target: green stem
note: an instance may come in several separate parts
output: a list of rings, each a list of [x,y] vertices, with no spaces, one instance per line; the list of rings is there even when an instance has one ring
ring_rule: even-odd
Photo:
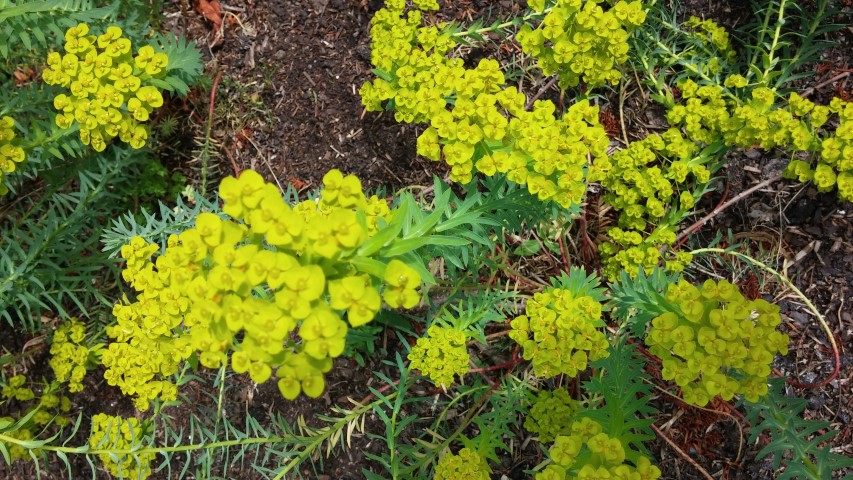
[[[779,44],[781,36],[781,29],[784,22],[784,13],[786,0],[781,0],[777,17],[777,21],[772,42],[768,51],[766,65],[759,83],[766,86],[771,72],[775,66],[774,56]],[[769,12],[768,13],[768,17],[765,17],[765,28],[767,27]]]
[[[424,465],[427,461],[431,461],[439,453],[448,446],[469,427],[475,416],[479,414],[479,410],[489,397],[488,394],[482,396],[468,411],[465,417],[457,429],[449,436],[436,448],[430,450],[431,455],[424,455],[416,462],[404,471],[403,474],[412,475]],[[403,478],[413,478],[411,476]]]
[[[801,54],[807,43],[811,38],[824,16],[827,5],[827,0],[821,0],[818,4],[818,9],[806,35],[803,35],[805,39],[792,58],[788,62],[779,78],[783,80],[790,74],[790,70],[795,67],[801,56]],[[777,82],[776,87],[778,88],[782,82]]]
[[[264,437],[260,438],[249,438],[215,442],[207,444],[202,443],[167,447],[152,447],[117,449],[93,449],[87,445],[72,447],[49,445],[38,446],[39,450],[51,452],[60,452],[68,454],[102,455],[139,455],[183,452],[204,449],[212,449],[263,443],[270,443],[291,442],[295,440],[305,439],[305,437]],[[0,442],[17,445],[27,449],[31,448],[33,440],[24,440],[0,434]]]
[[[769,24],[771,15],[772,13],[769,5],[766,10],[763,22],[761,28],[759,28],[758,35],[755,44],[755,49],[748,65],[757,65],[760,52],[759,46],[764,44],[764,38],[769,28]],[[747,75],[748,79],[752,74],[751,68]]]
[[[303,450],[300,454],[291,460],[274,478],[274,480],[281,480],[285,474],[297,467],[303,461],[307,458],[325,441],[336,432],[342,429],[350,423],[350,418],[356,418],[374,407],[384,400],[378,399],[373,402],[362,406],[350,412],[348,416],[339,420],[337,423],[329,427],[314,437],[307,437],[312,441]],[[394,398],[399,392],[393,392],[383,398],[386,400]]]
[[[524,23],[526,23],[530,20],[545,16],[553,9],[553,5],[540,12],[531,12],[524,16],[512,19],[512,20],[498,24],[480,28],[470,28],[465,31],[450,32],[450,37],[455,41],[460,41],[467,37],[474,35],[480,35],[492,32],[497,31]]]
[[[716,84],[717,82],[699,69],[696,65],[688,62],[682,62],[680,56],[671,49],[656,38],[650,35],[649,37],[656,46],[662,50],[668,56],[682,67],[694,75],[711,84]],[[724,89],[724,94],[729,98],[735,101],[739,99],[727,89]],[[648,68],[644,60],[644,68]]]
[[[157,447],[153,446],[118,449],[93,449],[88,445],[73,447],[50,445],[42,445],[37,447],[42,451],[49,452],[61,452],[65,454],[104,455],[132,455],[136,456],[188,452],[205,449],[214,449],[257,444],[269,444],[302,442],[307,444],[303,451],[282,469],[274,479],[282,479],[284,475],[297,466],[315,451],[317,447],[334,434],[347,426],[351,421],[374,407],[380,399],[351,411],[343,418],[338,419],[338,422],[328,427],[317,435],[310,437],[300,436],[278,437],[258,437],[238,439],[206,443]],[[33,448],[33,440],[19,439],[0,433],[0,442],[10,445],[17,445],[29,450]],[[394,392],[384,398],[393,398],[398,393]]]

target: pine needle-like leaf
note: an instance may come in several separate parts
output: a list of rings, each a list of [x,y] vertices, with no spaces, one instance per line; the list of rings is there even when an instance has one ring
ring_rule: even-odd
[[[774,468],[778,470],[785,463],[785,470],[776,478],[781,479],[804,479],[815,480],[832,478],[832,473],[839,469],[853,467],[853,458],[831,452],[829,441],[840,432],[828,429],[830,422],[803,419],[803,414],[808,404],[805,399],[786,397],[783,392],[785,383],[783,378],[775,378],[770,381],[769,393],[757,403],[742,401],[746,411],[745,418],[751,425],[749,439],[750,444],[755,442],[762,433],[767,432],[771,438],[770,442],[757,453],[757,460],[771,455]]]
[[[622,271],[618,282],[610,285],[610,294],[611,300],[608,304],[613,310],[613,314],[625,323],[630,329],[631,334],[637,338],[643,338],[647,323],[653,318],[672,309],[664,297],[669,284],[676,281],[678,275],[667,276],[665,272],[656,268],[651,275],[646,275],[641,268],[637,275],[633,279],[627,272]]]
[[[0,0],[0,57],[6,59],[11,58],[19,44],[29,51],[36,46],[43,48],[55,47],[62,41],[64,30],[79,23],[93,23],[115,18],[117,11],[117,2],[110,6],[96,8],[94,0],[47,0],[37,1],[15,0]]]
[[[626,457],[636,464],[640,456],[649,454],[642,443],[655,437],[650,427],[654,419],[648,418],[657,411],[649,405],[652,389],[651,378],[644,372],[644,362],[636,354],[635,348],[621,340],[611,348],[609,357],[595,361],[591,365],[601,373],[584,383],[584,388],[593,398],[593,404],[580,415],[587,416],[603,425],[606,433],[612,437],[618,437],[626,448]]]
[[[166,69],[166,77],[161,81],[156,82],[158,86],[166,89],[180,96],[185,95],[196,82],[201,75],[204,66],[199,51],[193,42],[181,37],[157,35],[153,41],[155,49],[167,54],[169,60]]]

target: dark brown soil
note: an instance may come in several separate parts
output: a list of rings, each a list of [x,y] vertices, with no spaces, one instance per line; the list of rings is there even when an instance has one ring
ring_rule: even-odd
[[[434,172],[434,165],[417,159],[414,151],[415,127],[396,123],[392,114],[365,114],[357,92],[362,83],[370,78],[369,21],[372,12],[358,1],[319,0],[311,2],[231,2],[223,35],[218,38],[201,15],[171,17],[175,31],[195,39],[204,51],[210,77],[222,73],[223,80],[216,93],[213,138],[223,147],[217,153],[223,157],[231,155],[240,169],[252,168],[283,185],[289,182],[299,187],[318,187],[325,172],[332,168],[356,174],[369,186],[400,186],[428,182]],[[227,158],[222,158],[223,174],[233,174],[233,168]],[[207,112],[205,102],[199,108]]]

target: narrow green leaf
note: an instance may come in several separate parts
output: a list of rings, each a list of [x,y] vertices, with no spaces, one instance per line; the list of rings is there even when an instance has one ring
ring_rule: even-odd
[[[431,235],[426,237],[412,238],[402,240],[398,240],[385,249],[381,251],[381,255],[389,257],[398,256],[428,245],[459,246],[468,245],[470,242],[461,238],[441,235]]]

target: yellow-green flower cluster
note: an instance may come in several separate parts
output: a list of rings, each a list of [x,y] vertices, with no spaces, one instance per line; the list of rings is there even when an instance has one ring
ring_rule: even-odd
[[[801,160],[792,160],[783,172],[786,178],[796,178],[800,181],[812,181],[817,187],[819,191],[830,191],[837,185],[839,196],[844,200],[853,201],[853,103],[845,102],[835,97],[828,107],[829,112],[838,114],[839,124],[834,133],[820,140],[820,144],[813,149],[821,154],[815,166]],[[813,128],[817,121],[821,120],[826,113],[820,106],[813,106],[807,99],[796,102],[789,100],[789,104],[798,116],[808,114]],[[818,120],[813,120],[816,115]]]
[[[343,354],[347,330],[370,322],[378,312],[383,301],[392,308],[411,308],[419,302],[420,274],[395,257],[386,262],[371,258],[370,275],[356,268],[366,260],[357,256],[358,248],[393,216],[384,200],[365,196],[358,178],[333,169],[324,178],[325,187],[320,198],[291,206],[285,203],[279,190],[249,169],[238,178],[227,177],[218,190],[230,219],[206,212],[197,216],[195,227],[170,237],[165,251],[152,261],[151,256],[160,248],[137,237],[120,252],[127,263],[123,276],[138,293],[134,302],[124,301],[113,308],[118,323],[106,331],[114,340],[103,354],[107,382],[136,397],[137,408],[146,409],[151,399],[171,400],[176,396],[176,386],[164,378],[176,373],[179,363],[196,354],[201,364],[212,369],[227,363],[231,351],[231,368],[238,373],[247,372],[256,384],[269,380],[275,368],[280,392],[289,400],[303,392],[315,398],[324,391],[323,373],[331,369],[332,359]]]
[[[537,480],[596,480],[607,479],[638,480],[652,480],[660,478],[661,472],[659,468],[653,465],[647,457],[641,455],[635,464],[627,463],[625,448],[619,439],[611,437],[604,433],[602,425],[588,418],[584,418],[571,424],[571,434],[558,436],[549,451],[553,463],[534,477]]]
[[[458,480],[462,479],[471,480],[490,480],[491,469],[485,459],[473,449],[469,448],[463,448],[456,454],[448,454],[441,458],[435,468],[433,480]]]
[[[68,419],[57,413],[70,411],[70,401],[66,396],[55,393],[60,389],[58,382],[49,383],[39,397],[39,401],[37,405],[32,406],[31,410],[36,408],[40,408],[31,418],[32,422],[37,425],[46,425],[52,420],[59,425],[63,425],[67,423]],[[30,387],[26,385],[26,377],[23,375],[17,375],[10,378],[7,383],[2,389],[2,397],[8,399],[14,399],[20,402],[28,402],[36,398],[36,394]]]
[[[182,323],[182,313],[187,311],[189,304],[186,294],[166,288],[172,280],[168,277],[161,279],[150,261],[150,256],[159,249],[156,245],[147,244],[141,237],[134,237],[129,244],[122,248],[121,255],[128,263],[122,275],[139,294],[136,302],[125,301],[114,306],[113,311],[118,324],[106,328],[106,334],[114,340],[104,352],[101,361],[106,368],[104,378],[110,386],[119,386],[124,394],[135,396],[134,405],[141,410],[146,410],[151,400],[158,398],[168,401],[177,399],[177,387],[169,381],[158,379],[176,373],[180,362],[190,356],[189,346],[171,333]]]
[[[295,400],[301,392],[312,398],[317,398],[322,395],[325,385],[323,374],[332,369],[332,359],[328,357],[318,359],[302,351],[303,352],[287,352],[281,365],[276,371],[277,385],[282,396],[289,400]],[[240,357],[241,351],[233,354]],[[232,355],[232,366],[235,358]]]
[[[561,118],[556,119],[554,102],[539,100],[534,103],[532,111],[522,109],[526,98],[513,87],[507,87],[497,95],[498,100],[512,117],[509,122],[503,146],[483,149],[484,153],[474,164],[477,170],[488,176],[498,173],[504,174],[511,181],[527,187],[528,191],[544,201],[550,200],[565,208],[581,203],[585,193],[584,170],[590,158],[605,158],[609,140],[603,128],[598,121],[599,108],[583,100],[572,105]],[[444,151],[445,159],[449,159],[446,146]]]
[[[537,435],[540,443],[548,443],[554,440],[559,435],[570,435],[574,416],[580,410],[580,404],[571,398],[566,389],[560,388],[552,391],[543,390],[537,395],[525,420],[524,427],[528,431]]]
[[[449,59],[444,55],[456,45],[449,35],[432,26],[421,26],[422,14],[419,10],[409,11],[403,19],[405,1],[387,1],[385,7],[376,12],[371,22],[371,62],[379,70],[387,74],[386,78],[379,77],[362,85],[360,92],[363,103],[369,111],[382,111],[382,102],[393,99],[396,120],[402,122],[423,122],[439,111],[444,111],[447,104],[445,97],[456,89],[457,84],[462,87],[466,80],[473,81],[475,74],[465,70],[460,59]],[[481,79],[469,88],[483,87],[486,79]]]
[[[679,83],[682,94],[682,102],[671,107],[666,119],[674,126],[683,127],[690,139],[706,144],[719,140],[728,145],[744,147],[758,146],[766,150],[778,147],[819,154],[817,161],[792,160],[784,171],[785,176],[803,181],[813,181],[820,191],[829,191],[837,186],[840,198],[853,201],[853,105],[836,98],[827,106],[819,106],[795,93],[789,95],[786,105],[776,107],[777,97],[775,90],[762,86],[751,89],[748,102],[725,96],[725,87],[718,85],[698,85],[688,78]],[[746,78],[733,74],[724,81],[727,88],[741,88],[746,86]],[[832,114],[838,114],[839,124],[834,132],[822,135],[820,131]]]
[[[755,402],[768,392],[767,379],[771,370],[771,364],[776,353],[787,354],[788,337],[775,330],[780,321],[779,308],[761,299],[750,301],[744,298],[736,286],[724,280],[717,282],[709,279],[699,288],[683,280],[667,289],[665,298],[673,306],[672,310],[653,319],[651,328],[646,339],[650,352],[661,358],[663,366],[662,373],[664,379],[673,380],[681,387],[684,401],[702,407],[718,395],[727,401],[737,394],[742,394],[748,401]]]
[[[672,126],[682,126],[690,139],[706,144],[721,139],[728,145],[747,147],[757,145],[764,149],[791,146],[798,150],[809,150],[814,148],[815,138],[811,130],[825,123],[831,110],[827,107],[815,107],[813,103],[792,92],[789,103],[792,108],[773,108],[777,100],[775,90],[761,85],[751,90],[749,101],[741,101],[731,97],[725,97],[726,89],[720,85],[699,85],[689,78],[678,83],[682,99],[681,104],[673,106],[667,114],[667,119]],[[743,85],[742,76],[729,76],[724,83],[731,86]],[[799,118],[809,115],[808,122],[795,117],[794,111]]]
[[[18,401],[26,401],[34,399],[35,395],[32,389],[26,385],[26,377],[23,375],[16,375],[8,379],[8,380],[0,392],[5,399],[14,399]]]
[[[0,195],[8,194],[8,190],[3,183],[5,175],[15,171],[18,164],[24,161],[25,155],[23,148],[17,145],[14,141],[16,135],[14,131],[15,121],[10,117],[4,116],[0,118]]]
[[[33,413],[29,420],[14,431],[4,432],[4,435],[19,440],[34,440],[34,431],[42,431],[48,424],[53,423],[59,426],[67,425],[69,419],[61,413],[67,413],[71,407],[70,399],[63,395],[58,394],[60,387],[59,382],[53,382],[47,385],[38,398],[38,403],[32,401],[37,397],[35,393],[27,384],[27,378],[23,375],[16,375],[8,379],[0,394],[5,399],[14,399],[20,402],[26,402],[30,404],[21,409],[23,413],[22,418]],[[38,456],[40,448],[28,449],[13,443],[0,441],[10,454],[11,460],[19,459],[31,459],[29,452],[31,451]],[[14,417],[0,417],[0,426],[6,426],[18,422]]]
[[[698,148],[695,143],[683,137],[678,129],[672,128],[661,134],[652,134],[642,140],[633,142],[609,157],[596,158],[587,175],[590,182],[598,182],[608,190],[603,199],[619,213],[618,226],[608,230],[607,234],[611,242],[599,244],[599,250],[603,257],[604,275],[613,279],[621,269],[635,275],[641,267],[648,272],[661,262],[660,247],[675,242],[675,227],[668,224],[671,219],[679,219],[694,206],[696,199],[689,187],[708,183],[711,173],[705,165],[705,157],[696,155]],[[667,269],[680,270],[688,259],[675,256],[667,259]],[[651,224],[652,233],[645,233]]]
[[[160,90],[151,84],[150,80],[165,76],[168,59],[166,54],[155,51],[151,45],[142,46],[134,56],[130,39],[122,37],[122,30],[116,26],[108,27],[105,33],[99,36],[90,35],[88,26],[82,23],[67,30],[65,35],[64,56],[55,51],[48,55],[47,62],[49,68],[44,70],[42,76],[47,84],[68,88],[70,95],[63,93],[55,96],[54,105],[59,112],[55,123],[61,128],[69,128],[75,123],[80,124],[80,141],[98,151],[103,151],[109,141],[116,137],[137,149],[143,146],[149,134],[149,129],[144,125],[153,110],[163,105],[163,98]]]
[[[609,83],[615,85],[622,78],[617,66],[628,59],[628,40],[630,32],[645,21],[646,15],[641,1],[619,1],[605,11],[600,5],[604,0],[559,0],[549,8],[540,25],[534,29],[528,23],[522,26],[516,37],[524,52],[536,58],[538,66],[546,76],[558,74],[560,88],[576,87],[581,81],[593,88]],[[545,0],[529,1],[530,6],[534,11],[545,12]]]
[[[536,375],[547,378],[562,374],[573,377],[587,368],[588,363],[607,356],[609,344],[605,335],[597,328],[603,326],[601,319],[602,305],[590,296],[575,296],[570,290],[555,288],[534,294],[533,298],[527,301],[525,314],[515,318],[511,323],[512,331],[509,336],[522,346],[524,360],[531,360]]]
[[[671,272],[681,272],[692,260],[692,255],[687,252],[670,252],[665,256],[661,256],[661,246],[671,246],[676,240],[675,227],[667,223],[660,223],[648,234],[642,231],[632,230],[624,230],[618,227],[614,227],[607,230],[607,235],[610,241],[599,245],[598,249],[602,257],[602,275],[607,278],[616,279],[621,271],[625,271],[633,278],[641,270],[648,275],[662,262],[666,271]]]
[[[411,370],[418,370],[424,375],[428,375],[435,385],[448,386],[452,384],[454,375],[461,376],[468,372],[470,359],[466,346],[466,335],[459,330],[433,325],[427,331],[427,336],[419,338],[408,355]]]
[[[474,69],[465,69],[460,58],[447,58],[447,53],[455,44],[449,35],[433,26],[421,27],[420,11],[410,11],[403,20],[403,2],[388,2],[385,8],[376,13],[372,21],[372,61],[380,73],[373,82],[364,84],[361,89],[362,100],[368,111],[394,108],[397,121],[428,123],[429,127],[418,137],[417,150],[420,155],[438,161],[443,157],[450,169],[450,180],[468,184],[477,171],[489,176],[501,173],[514,182],[525,186],[542,200],[552,200],[565,207],[579,203],[585,192],[584,167],[590,157],[605,156],[609,142],[605,132],[598,122],[598,109],[585,100],[572,106],[563,118],[555,118],[555,105],[549,101],[536,101],[531,112],[524,109],[528,98],[514,87],[506,87],[504,76],[495,60],[484,59]]]
[[[128,450],[139,446],[144,436],[143,427],[137,419],[132,417],[124,419],[119,416],[114,416],[101,413],[92,416],[92,433],[89,440],[89,446],[94,450]],[[123,454],[99,453],[99,457],[105,467],[115,478],[144,479],[151,475],[150,463],[154,460],[156,455],[151,453]]]
[[[66,396],[57,393],[60,389],[60,384],[56,382],[51,382],[40,396],[38,405],[32,408],[39,408],[31,418],[33,423],[37,425],[43,426],[47,425],[51,422],[59,426],[65,426],[69,421],[68,417],[60,414],[69,412],[71,407],[70,399]]]
[[[661,134],[653,134],[639,141],[631,142],[628,147],[616,152],[611,156],[596,159],[589,171],[588,180],[599,183],[609,191],[604,196],[605,201],[620,212],[618,223],[621,228],[641,231],[646,229],[648,223],[656,224],[672,209],[690,210],[696,201],[686,187],[692,183],[707,183],[710,178],[710,172],[703,163],[705,159],[694,155],[698,148],[695,143],[683,137],[678,129],[672,128]]]
[[[728,31],[710,19],[703,20],[692,15],[682,26],[693,30],[685,32],[705,46],[703,53],[707,56],[707,61],[698,66],[704,74],[712,76],[718,74],[735,60],[736,52],[731,46]],[[689,50],[682,53],[683,58],[690,58],[694,56],[694,51]]]
[[[728,31],[710,19],[703,20],[695,16],[691,16],[682,26],[694,29],[693,35],[705,42],[714,45],[720,52],[732,52],[732,57],[734,53],[730,44]]]
[[[82,381],[86,372],[86,365],[89,355],[89,349],[85,344],[85,325],[74,317],[60,326],[54,333],[50,352],[52,356],[49,362],[58,382],[67,382],[70,393],[82,391]]]

